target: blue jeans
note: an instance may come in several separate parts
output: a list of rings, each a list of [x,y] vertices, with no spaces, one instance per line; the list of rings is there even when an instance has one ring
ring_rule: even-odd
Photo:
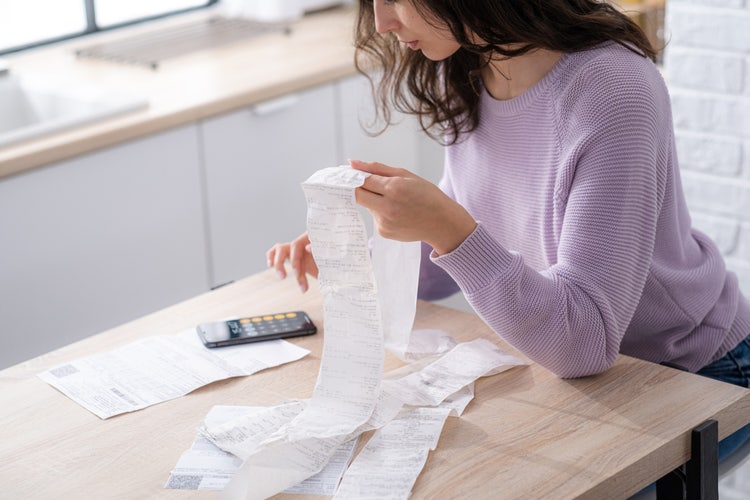
[[[750,335],[736,347],[721,358],[700,369],[697,374],[743,387],[750,387]],[[724,460],[750,439],[750,423],[719,442],[719,461]]]

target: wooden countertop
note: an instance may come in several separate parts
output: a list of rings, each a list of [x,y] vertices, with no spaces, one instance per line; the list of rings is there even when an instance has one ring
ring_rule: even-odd
[[[354,10],[350,7],[342,7],[309,15],[292,24],[291,34],[275,33],[166,60],[157,70],[91,59],[76,58],[75,50],[103,41],[116,40],[134,34],[210,16],[215,11],[205,10],[112,32],[103,33],[5,57],[12,72],[20,75],[53,77],[60,86],[93,84],[146,96],[149,103],[148,108],[40,138],[0,148],[0,178],[5,177],[102,148],[192,122],[354,74],[353,57],[353,28]]]

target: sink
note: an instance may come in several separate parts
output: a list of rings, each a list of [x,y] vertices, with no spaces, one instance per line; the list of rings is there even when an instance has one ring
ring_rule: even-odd
[[[143,97],[116,92],[101,86],[89,85],[77,85],[72,88],[62,88],[40,80],[31,80],[0,69],[0,148],[19,142],[43,137],[47,135],[122,114],[142,109],[148,106],[148,101]]]

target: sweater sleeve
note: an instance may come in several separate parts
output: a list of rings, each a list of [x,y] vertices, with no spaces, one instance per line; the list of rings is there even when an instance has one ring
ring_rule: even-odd
[[[638,305],[649,270],[664,187],[665,151],[672,136],[668,97],[653,78],[645,78],[614,67],[604,60],[599,66],[595,62],[570,82],[559,102],[560,170],[555,197],[556,210],[562,219],[555,264],[541,271],[526,266],[522,255],[503,248],[482,224],[452,253],[431,258],[455,279],[473,307],[493,330],[526,355],[561,377],[578,377],[603,372],[611,366],[618,354],[621,340]]]

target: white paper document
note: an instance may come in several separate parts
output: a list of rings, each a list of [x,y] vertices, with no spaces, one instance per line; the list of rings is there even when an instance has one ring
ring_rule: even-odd
[[[199,433],[190,449],[183,453],[172,471],[165,487],[170,489],[209,490],[220,490],[225,487],[242,463],[242,459],[220,448],[203,435]],[[321,495],[332,496],[336,491],[342,476],[352,457],[358,438],[342,445],[332,456],[325,468],[317,474],[286,490],[287,493]],[[238,429],[242,428],[242,422],[252,422],[256,414],[264,412],[268,413],[266,408],[237,406],[214,406],[206,417],[203,425],[220,428],[228,423],[235,422]],[[270,430],[272,426],[262,425],[253,429],[252,435],[262,435]],[[296,414],[295,409],[298,402],[290,402],[287,410]],[[267,420],[262,416],[257,416],[258,421]]]
[[[193,328],[177,334],[151,337],[129,344],[117,349],[72,361],[55,367],[39,374],[40,378],[91,412],[104,419],[123,413],[130,412],[182,396],[212,382],[232,377],[249,375],[263,369],[298,360],[310,352],[284,340],[278,340],[214,349],[205,349]]]
[[[383,381],[383,389],[395,395],[405,404],[416,406],[437,406],[450,396],[481,377],[495,373],[523,363],[516,357],[506,354],[489,341],[480,338],[472,341],[458,344],[451,350],[415,372],[399,378],[391,376]]]
[[[424,466],[428,457],[429,451],[435,449],[445,421],[451,409],[443,408],[410,408],[404,410],[395,418],[376,432],[367,443],[349,468],[334,498],[338,499],[405,500],[409,498],[412,487]]]

